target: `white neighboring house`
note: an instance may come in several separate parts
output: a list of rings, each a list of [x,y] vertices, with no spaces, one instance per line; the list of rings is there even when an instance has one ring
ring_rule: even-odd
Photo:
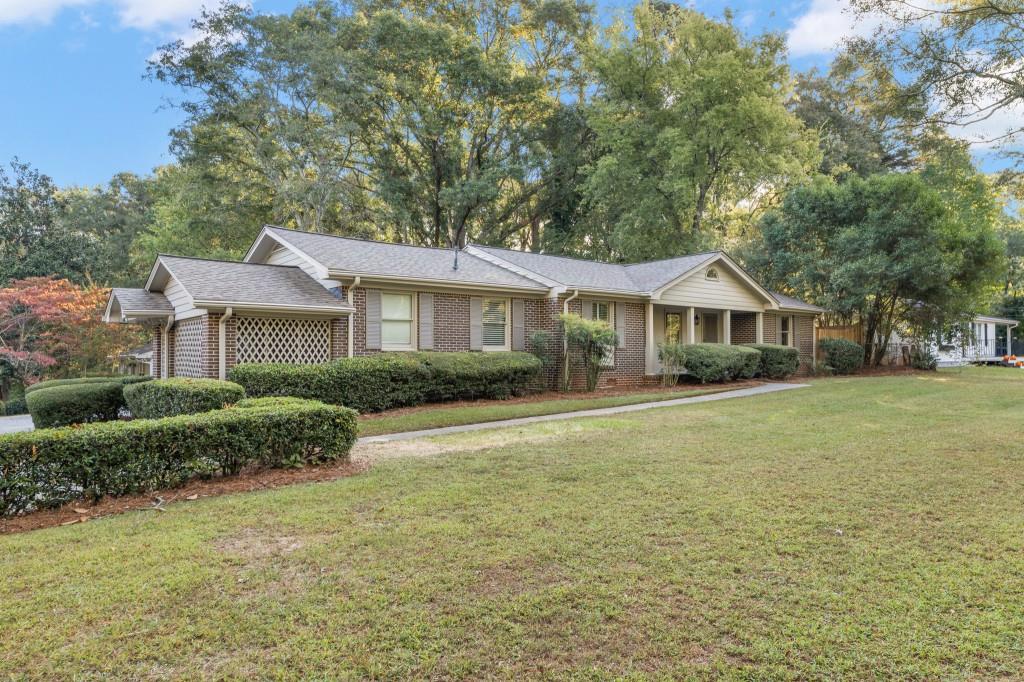
[[[970,325],[970,337],[961,342],[944,340],[931,343],[931,350],[938,359],[939,366],[959,366],[975,362],[982,363],[1001,362],[1004,356],[1012,353],[1012,331],[1019,323],[1015,320],[990,316],[976,316]],[[997,329],[1005,326],[1005,334],[997,339]]]

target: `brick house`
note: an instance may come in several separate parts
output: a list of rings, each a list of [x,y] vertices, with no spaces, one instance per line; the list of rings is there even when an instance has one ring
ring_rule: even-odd
[[[660,342],[777,343],[798,347],[803,364],[813,362],[815,319],[822,309],[764,288],[725,253],[717,251],[637,264],[613,264],[474,245],[458,250],[429,248],[317,234],[267,226],[261,231],[241,263],[159,255],[144,289],[112,289],[105,315],[105,321],[140,323],[154,328],[152,370],[155,376],[223,377],[233,364],[249,362],[313,363],[386,351],[532,351],[541,330],[553,350],[562,348],[557,316],[564,311],[607,321],[617,331],[618,341],[601,381],[606,385],[636,384],[655,379],[661,370],[656,351]],[[549,379],[553,385],[559,368],[552,366]]]

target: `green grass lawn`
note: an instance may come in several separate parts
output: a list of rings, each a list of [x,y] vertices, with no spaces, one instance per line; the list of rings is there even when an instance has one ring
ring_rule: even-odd
[[[454,407],[430,407],[413,411],[406,411],[396,414],[368,415],[361,418],[359,424],[359,436],[368,436],[518,418],[675,399],[706,393],[711,393],[731,389],[729,385],[681,387],[676,391],[645,392],[605,396],[597,395],[580,398],[569,398],[517,403],[488,402],[477,405],[473,404]]]
[[[84,524],[0,538],[0,676],[52,678],[516,678],[939,679],[1021,678],[1024,668],[1024,371],[990,368],[913,376],[815,381],[812,388],[750,398],[447,437],[428,444],[449,449],[439,456],[390,459],[357,477],[169,506],[167,513],[137,512]]]

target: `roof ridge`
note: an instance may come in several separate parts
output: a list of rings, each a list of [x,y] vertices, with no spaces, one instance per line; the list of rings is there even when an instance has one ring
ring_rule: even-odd
[[[477,244],[470,244],[479,248],[497,250],[536,256],[543,256],[553,258],[557,258],[603,265],[612,265],[626,268],[634,266],[658,263],[684,258],[688,258],[705,255],[718,254],[724,254],[725,252],[721,250],[712,250],[690,254],[685,254],[666,258],[628,263],[605,261],[573,256],[559,254],[541,253],[511,248]]]
[[[171,258],[189,260],[195,261],[244,265],[245,266],[270,267],[285,268],[299,270],[298,266],[294,266],[281,264],[257,263],[246,261],[241,261],[178,255],[162,253],[158,253],[156,258]]]
[[[453,251],[453,247],[440,247],[406,243],[404,242],[395,242],[372,239],[364,237],[359,237],[308,231],[293,228],[289,228],[268,224],[263,227],[291,232],[321,237],[325,237],[392,246],[401,246],[413,248],[444,252],[449,252]],[[458,249],[461,252],[465,252],[465,247]]]

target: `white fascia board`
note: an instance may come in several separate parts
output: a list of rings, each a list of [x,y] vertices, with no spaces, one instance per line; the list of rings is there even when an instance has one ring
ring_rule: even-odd
[[[437,287],[444,288],[497,291],[529,294],[539,296],[548,294],[547,290],[529,287],[520,287],[479,282],[465,282],[442,279],[434,279],[414,277],[405,277],[390,275],[376,275],[372,273],[331,270],[328,275],[332,279],[352,280],[357,277],[361,279],[360,288],[372,288],[372,284],[381,283],[386,285],[395,284],[412,288],[432,288]]]
[[[659,300],[666,290],[684,281],[698,272],[716,263],[724,263],[732,273],[741,279],[764,298],[770,309],[775,310],[781,308],[778,300],[765,288],[748,274],[742,267],[726,254],[719,251],[716,255],[700,263],[652,292],[650,296],[652,300]]]
[[[347,315],[355,312],[354,308],[346,306],[342,307],[283,304],[260,304],[249,302],[223,301],[199,301],[197,305],[209,309],[218,309],[230,307],[236,310],[267,312],[288,312],[311,313],[330,315]]]

